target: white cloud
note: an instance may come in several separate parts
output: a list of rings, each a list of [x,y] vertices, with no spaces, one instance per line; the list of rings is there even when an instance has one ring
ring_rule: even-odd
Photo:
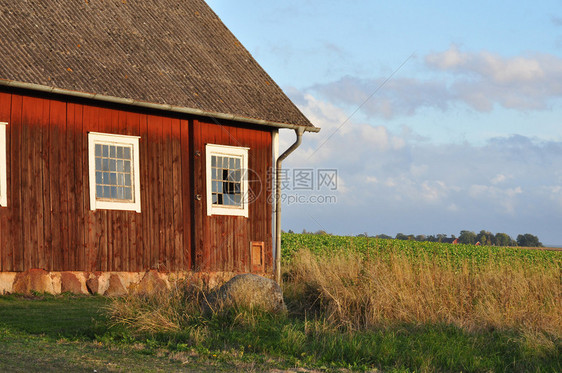
[[[350,188],[348,188],[347,183],[340,173],[337,176],[337,193],[340,194],[347,194],[350,190]]]
[[[422,182],[420,192],[421,192],[420,197],[427,202],[436,202],[446,197],[447,192],[447,188],[443,182],[439,181],[430,181],[426,180]]]
[[[458,206],[454,203],[452,203],[448,205],[447,208],[448,211],[455,212],[459,211],[459,210]]]
[[[306,134],[304,144],[299,149],[299,158],[293,162],[299,165],[315,165],[333,158],[333,154],[339,154],[338,164],[345,163],[362,163],[371,158],[377,153],[398,150],[405,146],[404,140],[392,134],[383,126],[374,126],[364,123],[355,122],[341,109],[329,103],[319,100],[311,94],[306,94],[299,97],[294,101],[300,103],[300,108],[311,121],[321,127],[321,131],[316,134]],[[281,149],[288,147],[294,140],[294,134],[286,132],[282,133],[280,144]]]
[[[295,205],[283,211],[295,223],[286,229],[318,229],[306,224],[311,215],[330,232],[351,234],[365,232],[394,234],[399,231],[425,234],[445,232],[457,234],[461,229],[503,231],[511,234],[532,232],[542,238],[546,232],[559,232],[553,225],[562,214],[562,172],[558,169],[562,161],[562,142],[545,142],[522,136],[514,136],[492,139],[480,146],[467,144],[441,145],[411,140],[417,138],[410,132],[394,133],[383,126],[374,127],[351,120],[338,131],[342,118],[348,119],[342,110],[311,95],[303,95],[299,102],[301,110],[310,117],[323,129],[319,134],[305,134],[302,145],[286,160],[286,167],[337,168],[339,181],[336,205],[301,206]],[[293,141],[294,136],[291,131],[282,131],[289,139],[285,140],[287,145]],[[556,242],[556,238],[547,238],[546,242]]]
[[[504,58],[498,55],[485,51],[472,54],[468,53],[461,53],[456,45],[452,45],[447,51],[439,53],[433,53],[426,56],[425,60],[427,65],[438,70],[448,71],[452,71],[463,74],[474,74],[488,80],[503,84],[508,83],[519,83],[532,82],[545,78],[545,70],[559,75],[560,71],[555,65],[551,65],[553,56],[545,56]]]
[[[427,64],[432,65],[440,69],[445,70],[458,68],[460,66],[464,66],[470,58],[468,54],[459,52],[458,46],[452,45],[450,49],[444,52],[440,53],[429,54],[425,58]]]
[[[562,185],[557,185],[553,186],[545,186],[544,188],[549,199],[562,209]]]
[[[490,112],[496,105],[506,108],[523,111],[548,109],[554,101],[562,98],[562,58],[548,54],[534,54],[506,57],[487,51],[463,52],[455,44],[446,51],[427,54],[424,59],[426,65],[418,67],[421,71],[432,78],[405,77],[397,76],[384,83],[387,77],[362,78],[351,76],[345,76],[334,82],[312,86],[308,91],[318,93],[331,102],[348,105],[354,109],[360,107],[363,112],[385,118],[391,118],[402,115],[410,116],[416,114],[421,108],[430,108],[445,111],[456,105],[464,104],[479,112]]]
[[[390,178],[387,178],[384,184],[388,187],[390,188],[394,188],[397,184],[393,178],[389,177]]]
[[[545,54],[532,54],[507,58],[487,51],[482,51],[474,53],[460,52],[457,46],[453,45],[447,51],[428,54],[425,59],[426,64],[429,68],[442,72],[451,74],[452,82],[449,87],[451,93],[458,101],[466,103],[475,109],[481,111],[488,111],[496,104],[509,108],[522,110],[533,109],[547,109],[552,99],[559,99],[562,95],[562,59],[556,56]]]
[[[496,185],[501,183],[507,180],[508,177],[502,174],[497,174],[490,180],[491,184]]]
[[[425,81],[413,78],[394,78],[383,84],[387,77],[382,77],[371,79],[363,79],[350,76],[346,76],[332,83],[313,86],[310,90],[319,93],[331,101],[350,105],[354,110],[361,106],[361,111],[387,118],[391,118],[397,115],[414,115],[420,107],[429,107],[446,110],[454,99],[444,81]]]
[[[410,166],[410,171],[413,176],[419,177],[426,173],[428,170],[428,165],[424,164],[420,165],[416,165],[414,164]]]

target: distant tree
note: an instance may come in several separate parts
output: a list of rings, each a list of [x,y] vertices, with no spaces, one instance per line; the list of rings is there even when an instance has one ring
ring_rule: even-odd
[[[489,246],[494,245],[495,239],[494,235],[490,232],[489,231],[481,230],[476,239],[478,241],[482,244],[480,245],[485,245]]]
[[[459,243],[464,244],[475,244],[477,241],[477,237],[475,233],[471,231],[462,230],[460,233],[459,239]]]
[[[392,239],[392,237],[388,235],[384,234],[380,234],[376,236],[376,238],[383,239]]]
[[[402,233],[397,233],[395,238],[399,240],[407,240],[408,238],[409,237]]]
[[[293,234],[294,234],[294,231],[290,229],[289,229],[288,233]]]
[[[357,234],[356,238],[357,237],[368,237],[368,235],[365,231],[364,233]]]
[[[448,240],[447,235],[445,234],[437,234],[436,239],[437,237],[437,242],[447,242]]]
[[[307,232],[307,230],[303,228],[302,233],[303,234],[307,234],[310,232]]]
[[[523,247],[541,247],[542,245],[537,236],[527,233],[525,234],[521,234],[517,236],[517,245]]]
[[[410,234],[411,235],[406,235],[402,233],[398,233],[396,236],[396,239],[403,240],[413,240],[415,239],[414,235]]]
[[[325,231],[323,230],[319,230],[313,233],[316,235],[327,235],[329,234]]]
[[[512,246],[513,242],[514,242],[512,238],[510,236],[505,233],[496,233],[495,238],[495,245],[500,246]]]
[[[415,236],[415,240],[418,241],[426,241],[426,236],[422,234],[420,235]]]

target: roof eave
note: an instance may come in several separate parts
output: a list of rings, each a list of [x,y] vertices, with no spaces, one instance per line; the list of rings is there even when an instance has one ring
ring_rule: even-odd
[[[145,108],[209,117],[267,126],[277,128],[295,129],[304,127],[304,131],[311,132],[319,132],[320,128],[313,126],[308,126],[276,122],[239,116],[233,114],[210,112],[198,109],[171,105],[146,102],[137,100],[98,94],[89,93],[58,88],[35,84],[3,79],[0,79],[0,86],[5,86],[44,92],[71,96],[80,98],[84,98],[106,102],[128,105]]]

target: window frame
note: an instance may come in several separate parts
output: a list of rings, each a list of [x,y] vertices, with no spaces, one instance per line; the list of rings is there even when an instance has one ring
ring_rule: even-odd
[[[141,213],[140,176],[139,136],[123,135],[94,132],[89,132],[88,135],[89,175],[90,209],[94,211],[98,209],[113,210],[135,211]],[[98,200],[96,197],[96,185],[95,150],[95,144],[126,146],[131,146],[132,150],[131,154],[132,158],[131,163],[132,180],[133,186],[132,190],[133,196],[133,200],[129,202],[125,202],[117,200]]]
[[[0,207],[7,207],[7,160],[6,131],[8,123],[6,122],[0,122]]]
[[[207,212],[207,216],[217,215],[240,216],[247,218],[249,217],[248,208],[248,158],[249,148],[214,144],[206,144],[205,152],[206,154],[206,190]],[[242,207],[237,206],[217,205],[213,205],[212,200],[212,164],[211,160],[213,155],[232,157],[237,157],[241,158],[241,203]]]

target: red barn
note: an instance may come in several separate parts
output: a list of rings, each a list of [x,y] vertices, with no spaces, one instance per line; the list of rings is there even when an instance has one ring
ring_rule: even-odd
[[[33,290],[55,292],[67,291],[118,294],[140,285],[149,277],[165,283],[170,275],[181,276],[194,273],[225,277],[244,272],[273,273],[273,215],[270,174],[275,165],[278,129],[318,132],[202,0],[105,1],[37,0],[0,2],[0,186],[0,293]]]

